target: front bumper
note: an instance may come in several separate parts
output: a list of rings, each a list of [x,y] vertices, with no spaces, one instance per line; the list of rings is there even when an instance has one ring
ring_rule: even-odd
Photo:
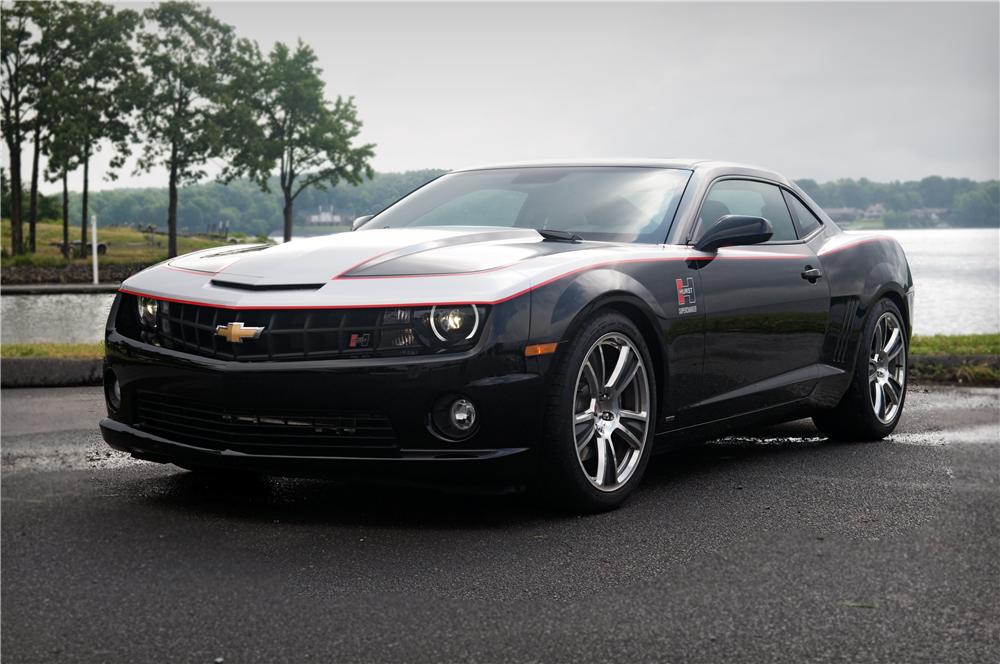
[[[401,449],[392,456],[356,456],[284,454],[254,454],[225,449],[210,449],[174,441],[142,431],[107,417],[99,423],[103,438],[112,448],[129,453],[139,459],[191,467],[242,470],[280,476],[348,479],[355,482],[430,485],[446,485],[470,489],[491,489],[518,483],[530,473],[533,457],[530,448],[512,448],[456,451],[447,449],[429,450],[415,450]]]
[[[241,468],[275,475],[339,477],[368,480],[401,476],[433,482],[475,482],[483,478],[520,478],[533,469],[531,452],[541,437],[546,378],[549,362],[526,359],[523,354],[526,325],[508,325],[510,339],[490,329],[472,349],[443,355],[272,362],[238,362],[198,356],[155,346],[124,336],[115,329],[113,309],[106,335],[105,381],[118,380],[121,404],[100,424],[104,438],[111,446],[145,459],[182,465]],[[433,430],[428,417],[441,398],[467,398],[477,406],[480,424],[476,433],[464,441],[448,441]],[[519,318],[521,311],[507,312],[507,321]]]

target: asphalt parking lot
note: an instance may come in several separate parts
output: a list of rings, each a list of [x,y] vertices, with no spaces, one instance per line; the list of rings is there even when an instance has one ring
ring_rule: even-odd
[[[2,398],[2,652],[3,662],[564,661],[997,662],[1000,655],[1000,390],[914,387],[900,429],[889,442],[847,445],[822,439],[806,420],[654,458],[641,491],[619,512],[579,518],[546,511],[525,498],[460,496],[404,489],[348,489],[320,481],[264,480],[227,485],[208,482],[174,467],[133,461],[104,447],[95,427],[103,408],[99,388],[4,390]]]

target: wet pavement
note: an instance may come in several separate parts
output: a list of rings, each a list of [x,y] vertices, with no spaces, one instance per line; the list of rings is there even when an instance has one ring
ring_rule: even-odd
[[[522,497],[460,496],[402,489],[348,488],[313,480],[210,481],[171,467],[134,461],[105,447],[95,427],[103,409],[99,387],[2,391],[2,660],[12,662],[89,661],[271,662],[276,661],[770,661],[995,662],[1000,655],[1000,390],[915,387],[910,393],[903,421],[891,440],[876,444],[845,444],[826,440],[805,420],[655,457],[641,489],[622,510],[589,518],[553,513]]]

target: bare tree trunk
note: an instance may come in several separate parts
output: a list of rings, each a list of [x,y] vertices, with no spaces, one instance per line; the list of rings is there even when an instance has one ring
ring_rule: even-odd
[[[62,176],[62,210],[63,232],[63,253],[66,258],[70,258],[69,231],[69,213],[68,180],[68,173],[66,169],[63,169]]]
[[[11,136],[6,139],[10,161],[10,201],[11,223],[11,255],[18,255],[23,253],[22,199],[21,159],[20,148],[20,142],[15,136]]]
[[[82,207],[81,218],[81,241],[80,256],[86,256],[87,240],[88,206],[89,180],[89,159],[90,155],[89,146],[85,149],[83,164],[84,168],[83,173],[83,183],[81,207]]]
[[[283,220],[283,237],[285,243],[292,239],[293,213],[293,200],[288,191],[284,191],[284,197]]]
[[[28,221],[29,229],[28,251],[32,253],[36,252],[36,225],[38,217],[38,189],[40,142],[40,127],[36,125],[33,135],[33,150],[31,180],[30,186],[29,213]]]
[[[177,256],[177,206],[178,202],[177,181],[176,146],[172,144],[171,151],[169,185],[168,220],[167,219],[168,233],[168,257],[173,257]]]

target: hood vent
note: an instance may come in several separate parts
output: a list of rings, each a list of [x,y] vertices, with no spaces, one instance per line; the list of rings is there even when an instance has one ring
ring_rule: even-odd
[[[211,284],[218,287],[252,291],[298,290],[317,290],[322,287],[325,283],[289,284],[258,284],[246,283],[216,279],[212,279]]]

